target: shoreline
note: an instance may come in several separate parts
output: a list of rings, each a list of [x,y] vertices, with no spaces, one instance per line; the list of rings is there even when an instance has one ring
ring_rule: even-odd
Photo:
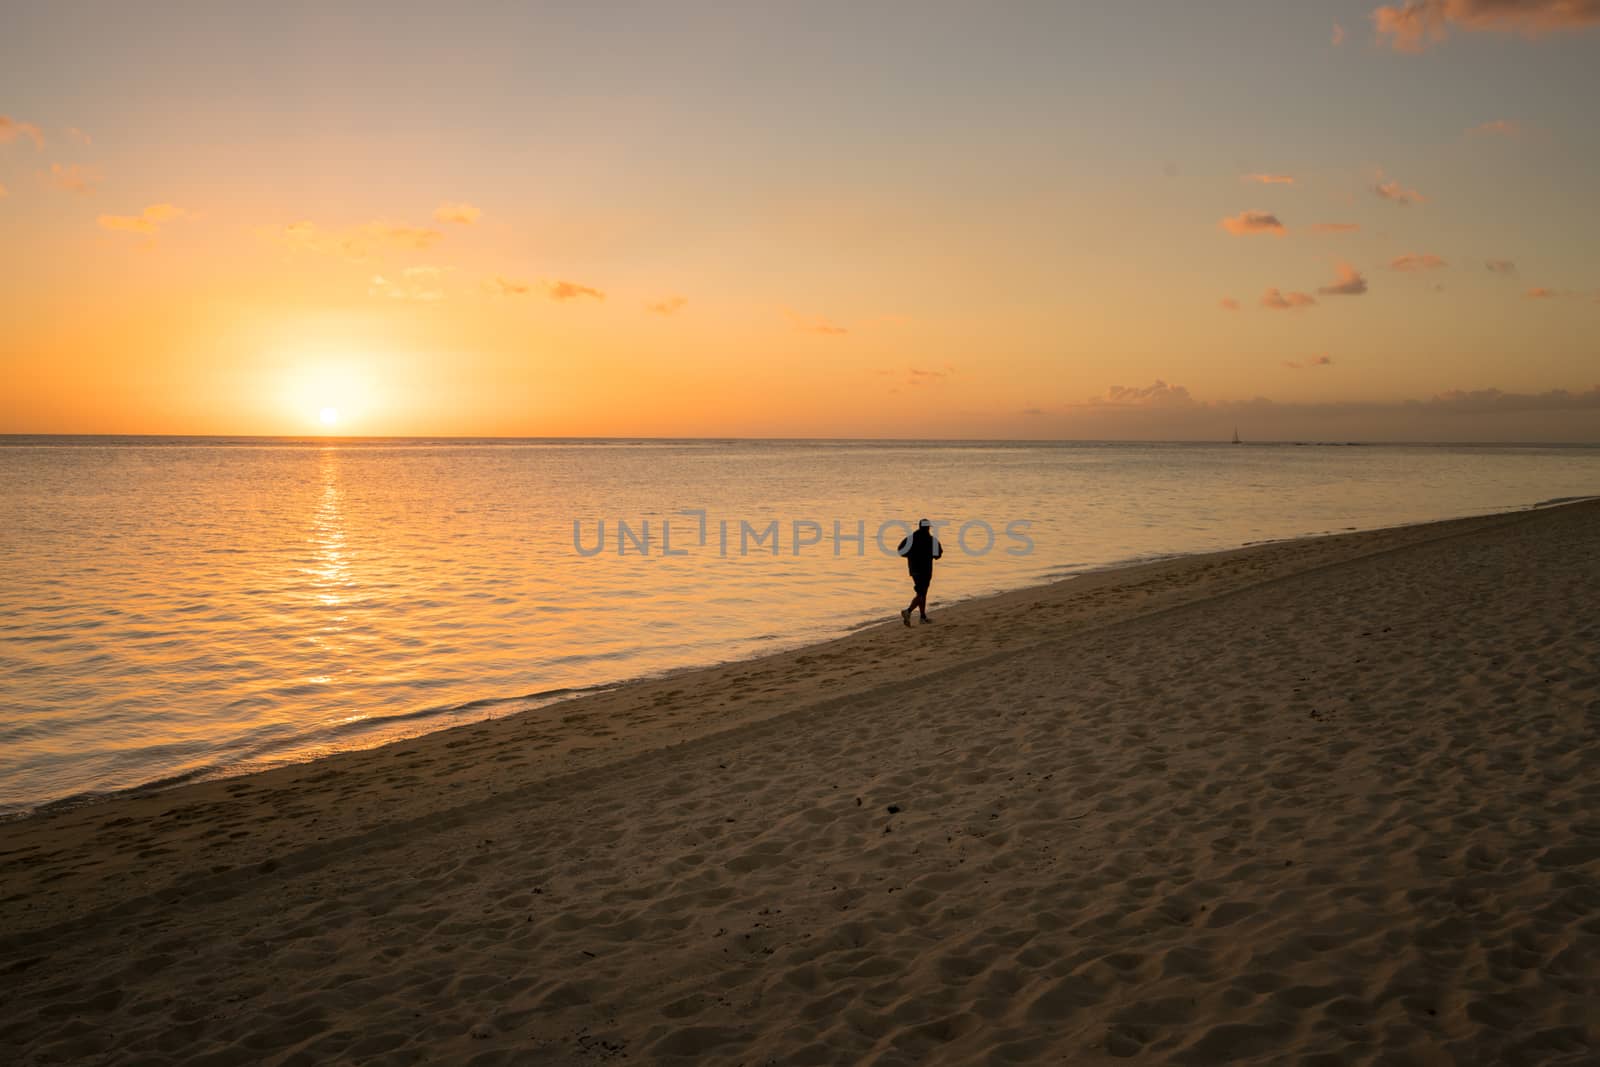
[[[1598,496],[1424,522],[1258,542],[1218,551],[1174,555],[1094,569],[1041,584],[974,596],[939,608],[940,621],[928,635],[912,626],[913,639],[927,637],[890,681],[961,667],[1056,635],[1032,634],[979,637],[980,651],[950,662],[940,661],[961,629],[946,622],[986,624],[1005,612],[1026,612],[1065,601],[1131,590],[1139,600],[1094,613],[1082,624],[1130,622],[1218,596],[1225,596],[1310,569],[1303,561],[1322,567],[1473,532],[1551,510],[1578,507],[1600,500]],[[125,805],[167,805],[206,798],[252,780],[287,784],[321,781],[350,767],[362,768],[405,746],[435,747],[462,733],[527,734],[560,712],[559,722],[588,721],[616,705],[633,704],[647,697],[654,703],[697,682],[719,692],[747,672],[753,676],[795,660],[803,666],[839,660],[864,650],[855,647],[887,632],[892,640],[905,629],[894,616],[814,642],[707,665],[687,666],[576,690],[574,694],[497,718],[476,719],[367,747],[349,749],[238,773],[158,782],[103,794],[66,798],[0,819],[0,836],[43,821]],[[664,731],[653,722],[649,734],[632,739],[602,725],[599,737],[539,737],[552,753],[583,769],[744,727],[785,710],[770,696],[763,700],[722,699],[716,707],[727,716],[668,722]],[[1215,581],[1204,578],[1215,567],[1246,562],[1260,555],[1268,576]],[[831,698],[848,697],[870,685],[846,683],[837,672],[819,680],[819,687],[838,690]],[[1189,590],[1147,598],[1146,587],[1172,576],[1191,582]],[[550,777],[564,777],[571,769],[547,768]]]
[[[15,992],[0,1010],[0,1047],[19,1065],[60,1061],[573,1061],[620,1050],[651,1062],[1100,1060],[1138,1054],[1153,1062],[1587,1062],[1600,1045],[1590,1009],[1600,982],[1600,834],[1595,824],[1600,627],[1586,609],[1600,593],[1600,500],[1272,544],[1140,565],[962,603],[925,631],[888,623],[819,645],[626,686],[525,713],[319,761],[0,823],[0,968]]]
[[[15,811],[0,813],[0,828],[42,815],[73,811],[84,807],[157,796],[189,786],[228,781],[300,767],[308,767],[356,753],[370,752],[446,732],[509,719],[640,684],[660,682],[791,655],[826,646],[894,621],[893,614],[843,624],[828,635],[752,652],[745,656],[676,667],[587,685],[566,686],[544,693],[476,698],[443,707],[410,710],[390,716],[396,720],[438,717],[442,722],[414,733],[401,733],[369,745],[340,747],[311,756],[237,762],[223,767],[208,766],[113,790],[70,794]],[[1145,567],[1227,556],[1241,551],[1293,544],[1512,515],[1597,500],[1600,496],[1577,496],[1423,521],[1251,541],[1229,548],[1192,552],[1163,553],[1091,566],[1042,581],[939,603],[939,614],[1001,598],[1045,596],[1056,587],[1090,578],[1121,574]],[[460,710],[505,704],[521,704],[514,712],[448,722],[444,719]]]

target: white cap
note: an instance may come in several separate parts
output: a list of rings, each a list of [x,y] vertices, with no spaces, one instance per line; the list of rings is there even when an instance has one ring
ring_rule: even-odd
[[[926,518],[919,519],[919,528],[926,528],[931,525],[930,521]]]

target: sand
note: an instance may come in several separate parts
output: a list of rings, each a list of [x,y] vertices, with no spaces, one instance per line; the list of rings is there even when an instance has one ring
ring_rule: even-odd
[[[0,1061],[11,1063],[1002,1063],[1521,1064],[1600,1064],[1600,503],[1583,504],[1270,545],[1113,571],[936,611],[937,625],[905,629],[896,617],[831,644],[631,685],[525,714],[270,772],[0,823]]]

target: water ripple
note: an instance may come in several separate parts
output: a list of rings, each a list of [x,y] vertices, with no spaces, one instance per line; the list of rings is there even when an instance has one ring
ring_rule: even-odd
[[[0,448],[0,812],[292,760],[521,709],[623,679],[800,644],[885,618],[909,597],[903,564],[877,555],[872,532],[882,519],[1031,520],[1034,554],[949,555],[934,582],[935,602],[1081,573],[1114,563],[1354,527],[1371,527],[1596,494],[1600,453],[1593,449],[1295,448],[1134,445],[1029,446],[756,442],[382,442],[331,446],[321,442],[82,440],[65,443],[14,439]],[[792,554],[789,521],[868,523],[866,546]],[[657,550],[662,520],[671,519],[677,558],[618,556],[616,523],[649,521]],[[739,520],[779,523],[784,551],[737,557]],[[587,559],[572,550],[575,517],[592,543],[595,520],[607,519],[606,551]],[[731,522],[733,556],[718,555],[719,520]],[[707,546],[682,509],[707,509]]]

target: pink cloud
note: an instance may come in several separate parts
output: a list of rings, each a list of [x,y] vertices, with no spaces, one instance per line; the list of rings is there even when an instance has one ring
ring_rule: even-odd
[[[813,333],[826,336],[841,336],[846,334],[850,331],[845,327],[834,324],[820,316],[803,316],[791,310],[787,310],[785,314],[795,329],[799,331]]]
[[[1285,227],[1275,215],[1264,212],[1246,210],[1237,215],[1220,220],[1219,226],[1228,232],[1237,235],[1268,233],[1281,237],[1287,232]]]
[[[446,294],[441,287],[442,275],[450,269],[425,265],[405,268],[396,276],[375,275],[371,280],[368,291],[369,295],[396,301],[420,303],[433,303],[445,299]]]
[[[1524,299],[1537,300],[1555,299],[1559,294],[1554,290],[1544,287],[1534,287],[1527,290],[1524,294]]]
[[[58,163],[53,163],[48,174],[44,175],[46,181],[57,188],[70,192],[80,194],[88,193],[103,180],[103,176],[93,168],[88,168],[75,164],[65,165]]]
[[[1340,47],[1344,42],[1346,38],[1346,33],[1341,24],[1335,23],[1332,30],[1332,47]]]
[[[173,205],[164,203],[147,206],[139,215],[131,216],[100,215],[97,219],[97,224],[106,230],[134,233],[152,237],[157,234],[161,225],[172,220],[188,217],[190,213]]]
[[[662,300],[645,304],[647,312],[663,316],[671,316],[683,308],[687,304],[687,299],[681,296],[673,296]]]
[[[1301,292],[1282,293],[1277,287],[1271,287],[1264,292],[1259,302],[1262,307],[1271,310],[1300,310],[1317,304],[1316,299],[1308,294]]]
[[[1310,361],[1310,366],[1330,366],[1334,363],[1329,355],[1319,355]]]
[[[1311,231],[1317,233],[1338,233],[1355,232],[1360,230],[1360,225],[1353,223],[1317,223],[1310,226]]]
[[[1468,31],[1516,32],[1533,39],[1546,33],[1580,29],[1600,23],[1600,0],[1405,0],[1404,4],[1378,7],[1371,15],[1379,40],[1386,38],[1396,51],[1416,53],[1444,40],[1452,27]]]
[[[1402,187],[1397,180],[1383,181],[1381,173],[1379,182],[1373,186],[1373,192],[1382,199],[1389,200],[1403,206],[1407,206],[1413,203],[1425,203],[1428,198],[1414,189],[1408,190]]]
[[[1468,132],[1475,135],[1484,135],[1514,137],[1520,136],[1523,131],[1521,124],[1513,120],[1500,119],[1482,123],[1472,128]]]
[[[1419,272],[1429,270],[1441,269],[1447,266],[1447,262],[1437,255],[1431,254],[1406,254],[1392,260],[1389,266],[1391,270],[1402,272]]]
[[[465,225],[471,225],[476,223],[482,215],[482,211],[472,204],[463,202],[446,202],[440,204],[433,214],[436,222]]]
[[[546,281],[543,285],[550,299],[562,302],[579,298],[586,297],[601,301],[605,300],[605,294],[597,289],[569,281],[562,281],[550,282]]]
[[[932,369],[908,368],[905,384],[914,387],[930,384],[937,384],[949,377],[952,372],[948,365],[944,369],[936,370]]]
[[[491,280],[486,280],[480,284],[482,289],[489,294],[509,297],[527,295],[531,290],[529,283],[519,280],[498,276]]]
[[[1292,176],[1288,175],[1265,173],[1245,174],[1241,180],[1263,184],[1282,184],[1291,185],[1296,184],[1296,179]]]
[[[1514,276],[1518,273],[1514,261],[1503,259],[1492,259],[1485,262],[1486,269],[1492,273],[1508,276]]]
[[[15,120],[6,115],[0,115],[0,144],[7,144],[24,137],[31,139],[37,149],[41,149],[44,141],[42,133],[39,127],[32,123]]]
[[[1231,311],[1237,311],[1241,308],[1237,299],[1230,297],[1224,297],[1219,302],[1219,307],[1224,310]]]
[[[381,220],[341,229],[325,229],[307,220],[279,226],[263,227],[257,230],[261,236],[294,250],[326,255],[337,255],[358,261],[381,257],[397,251],[415,251],[428,249],[443,237],[441,231]]]
[[[1150,386],[1138,387],[1111,386],[1104,395],[1090,399],[1087,403],[1091,405],[1113,407],[1186,407],[1196,403],[1186,387],[1169,384],[1158,378]]]
[[[1320,287],[1318,292],[1325,295],[1362,295],[1368,291],[1368,284],[1363,275],[1348,263],[1339,263],[1338,268],[1338,279],[1331,285]]]

